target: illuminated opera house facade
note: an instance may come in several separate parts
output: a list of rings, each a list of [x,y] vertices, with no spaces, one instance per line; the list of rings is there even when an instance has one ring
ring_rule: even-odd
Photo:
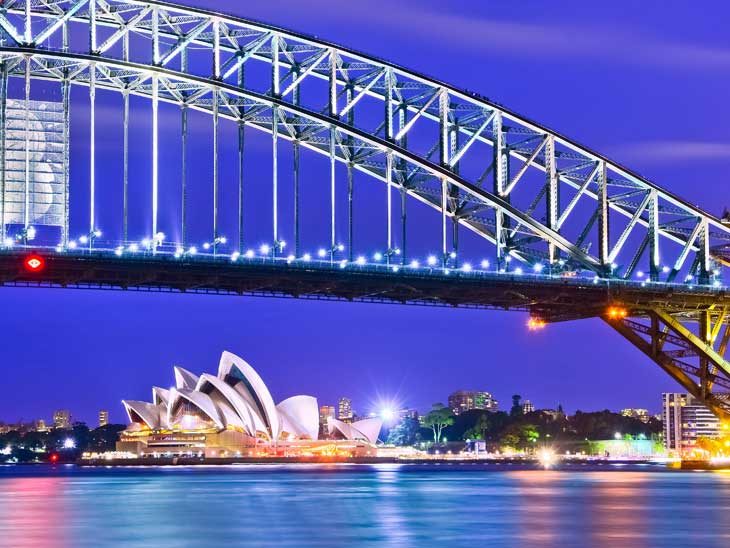
[[[375,454],[375,446],[382,424],[379,418],[366,419],[350,424],[331,419],[326,426],[327,439],[319,439],[319,408],[315,397],[301,395],[291,397],[277,404],[259,375],[247,362],[232,353],[222,352],[217,375],[204,373],[198,376],[180,367],[174,367],[175,387],[168,389],[152,387],[153,402],[123,401],[131,424],[120,435],[117,451],[143,456],[202,456],[209,458],[279,456],[314,456],[319,455],[370,456]]]

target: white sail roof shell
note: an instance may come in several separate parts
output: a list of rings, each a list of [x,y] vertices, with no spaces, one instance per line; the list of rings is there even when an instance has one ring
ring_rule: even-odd
[[[198,377],[184,368],[178,366],[174,366],[174,371],[176,386],[177,389],[194,390],[195,387],[198,381]]]
[[[258,410],[264,423],[269,427],[269,431],[272,439],[278,439],[280,431],[280,423],[276,407],[269,391],[261,378],[251,366],[241,358],[225,350],[220,358],[218,377],[225,380],[227,376],[231,375],[245,384],[245,388],[251,397],[254,409]],[[235,388],[242,390],[239,383]]]
[[[231,407],[226,400],[221,397],[219,393],[215,393],[211,397],[219,412],[221,417],[224,422],[226,427],[234,427],[246,430],[246,427],[240,417]]]
[[[122,402],[129,418],[130,423],[139,422],[133,418],[133,413],[147,425],[151,429],[158,429],[165,426],[161,416],[167,412],[164,407],[147,402],[130,400],[123,400]]]
[[[318,439],[319,427],[319,411],[316,398],[310,396],[298,395],[289,398],[279,403],[276,408],[279,413],[282,420],[282,431],[287,431],[300,438],[305,437],[314,440]]]
[[[219,429],[224,429],[225,425],[217,408],[209,396],[203,393],[192,390],[181,390],[175,389],[171,391],[170,401],[167,410],[167,419],[169,424],[172,425],[172,413],[175,406],[179,399],[183,398],[192,403],[213,421]]]
[[[169,402],[170,391],[159,387],[152,387],[153,401],[154,405],[162,405],[166,407]]]
[[[339,420],[330,417],[328,420],[328,427],[330,434],[336,430],[340,432],[347,440],[363,440],[372,444],[376,443],[382,424],[382,419],[376,418],[366,419],[349,424]]]
[[[381,418],[370,418],[354,422],[351,424],[352,428],[361,434],[368,441],[372,444],[376,444],[383,422]]]
[[[222,379],[206,373],[200,376],[196,389],[200,391],[207,382],[212,385],[222,397],[226,399],[233,410],[236,412],[248,434],[252,436],[256,436],[256,431],[267,432],[267,429],[263,421],[255,410],[241,397],[240,393],[226,383]]]

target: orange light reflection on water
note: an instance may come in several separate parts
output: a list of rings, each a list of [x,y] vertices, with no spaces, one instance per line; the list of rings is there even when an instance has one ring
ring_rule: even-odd
[[[67,536],[67,530],[69,514],[67,507],[67,498],[61,495],[66,483],[65,478],[47,477],[4,479],[0,485],[0,545],[17,548],[30,547],[63,547],[71,545]]]

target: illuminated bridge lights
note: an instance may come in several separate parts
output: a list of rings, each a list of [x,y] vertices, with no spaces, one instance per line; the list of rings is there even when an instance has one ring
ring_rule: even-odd
[[[609,284],[633,285],[646,288],[651,284],[682,287],[691,290],[696,287],[709,288],[717,292],[727,289],[718,278],[713,278],[702,284],[693,284],[694,277],[688,274],[675,283],[649,280],[645,272],[639,270],[633,279],[605,277],[589,272],[581,274],[576,271],[566,271],[566,262],[562,260],[554,264],[565,267],[555,270],[543,262],[520,262],[521,266],[514,266],[514,257],[504,256],[504,262],[513,264],[508,267],[482,259],[474,263],[465,261],[459,267],[443,264],[436,253],[425,254],[421,257],[412,257],[403,265],[399,259],[395,265],[392,258],[400,251],[396,248],[388,252],[377,251],[357,256],[351,260],[335,257],[334,254],[344,249],[343,243],[330,248],[319,245],[314,253],[304,252],[298,256],[292,253],[278,255],[286,244],[282,239],[276,245],[263,243],[257,248],[215,254],[213,245],[209,242],[184,248],[181,244],[172,242],[158,247],[164,238],[164,233],[158,232],[154,238],[146,237],[137,242],[118,242],[108,241],[92,250],[80,243],[90,243],[90,238],[83,235],[76,240],[69,240],[65,246],[61,243],[47,248],[59,254],[85,255],[91,253],[95,255],[107,253],[119,257],[137,258],[156,256],[162,258],[168,256],[178,260],[192,259],[218,262],[222,260],[243,266],[261,261],[284,267],[295,267],[311,262],[320,267],[328,265],[340,270],[363,269],[383,270],[391,273],[408,272],[437,276],[454,274],[467,278],[481,278],[487,276],[521,277],[537,280],[558,280],[568,278],[577,278],[592,285]],[[20,249],[37,250],[38,246],[30,246],[21,242],[12,241],[12,245],[6,245],[5,250]],[[214,242],[219,246],[228,241],[222,235]],[[610,318],[619,318],[616,312],[613,317],[608,311],[604,314]],[[451,258],[452,253],[446,253],[445,258]]]
[[[181,261],[188,260],[219,262],[223,260],[242,266],[264,262],[272,265],[295,268],[311,262],[318,267],[330,266],[339,270],[351,271],[364,270],[382,270],[394,274],[399,272],[438,276],[456,275],[460,277],[477,279],[495,276],[502,278],[524,278],[530,280],[558,280],[577,277],[576,281],[594,285],[603,284],[617,284],[640,287],[648,287],[652,284],[680,287],[690,290],[697,286],[718,291],[726,290],[719,279],[714,278],[703,284],[692,284],[694,278],[688,275],[675,283],[649,280],[644,271],[632,279],[604,277],[591,272],[567,271],[566,261],[556,261],[555,265],[563,264],[563,268],[555,270],[546,263],[539,261],[532,262],[505,256],[504,263],[512,263],[507,266],[484,259],[473,262],[464,261],[460,266],[443,263],[437,253],[427,253],[420,257],[410,257],[407,262],[392,259],[400,251],[395,248],[388,252],[379,251],[358,255],[352,259],[338,258],[334,255],[346,248],[341,244],[331,247],[315,246],[315,252],[304,251],[300,255],[280,253],[286,244],[282,239],[276,244],[263,243],[257,247],[218,253],[210,242],[186,247],[179,243],[170,242],[160,246],[165,234],[159,231],[154,238],[146,237],[136,242],[120,242],[108,241],[92,249],[88,246],[79,245],[80,241],[90,243],[90,238],[82,236],[76,240],[69,240],[65,246],[61,243],[47,248],[60,254],[85,255],[90,253],[94,255],[106,254],[133,259],[157,256],[161,259],[168,256]],[[38,250],[39,247],[13,241],[13,247],[6,246],[5,250],[18,249]],[[220,246],[227,240],[222,236],[215,243]],[[447,261],[453,254],[448,253],[444,255]]]
[[[638,271],[632,278],[612,277],[603,277],[592,272],[569,270],[570,266],[565,260],[556,261],[555,265],[564,267],[555,269],[545,262],[539,261],[534,262],[508,256],[503,257],[504,264],[483,259],[472,262],[465,261],[458,267],[441,261],[438,254],[428,253],[420,257],[411,257],[406,263],[392,258],[400,251],[396,247],[389,252],[377,251],[358,255],[351,260],[335,257],[336,253],[345,249],[343,244],[315,247],[315,252],[279,254],[287,244],[282,239],[276,244],[262,243],[259,247],[242,250],[232,250],[224,253],[216,252],[211,242],[185,247],[179,243],[170,242],[158,247],[164,238],[164,233],[158,232],[154,238],[147,237],[135,242],[121,242],[107,241],[93,249],[88,245],[79,245],[83,242],[90,243],[91,238],[85,236],[52,246],[40,247],[59,254],[84,255],[88,254],[101,255],[105,254],[134,259],[156,256],[163,260],[168,257],[178,260],[189,260],[217,262],[224,261],[242,266],[264,262],[272,265],[295,268],[311,262],[319,268],[328,266],[343,271],[371,270],[376,271],[380,270],[395,274],[399,272],[438,276],[455,275],[464,278],[480,279],[495,276],[507,278],[524,278],[528,280],[557,280],[572,278],[593,285],[620,285],[647,288],[653,285],[682,288],[688,290],[700,288],[721,292],[727,289],[717,277],[712,277],[704,283],[697,283],[692,275],[686,275],[673,282],[650,280],[645,271]],[[39,250],[39,245],[31,246],[22,242],[12,241],[12,245],[3,246],[7,252],[14,249]],[[618,313],[606,311],[603,315],[611,319],[619,319]],[[228,240],[221,236],[215,242],[219,246]],[[448,253],[443,256],[448,260],[453,254]]]
[[[616,306],[610,306],[606,311],[606,316],[611,320],[618,320],[628,317],[628,312],[624,307]]]

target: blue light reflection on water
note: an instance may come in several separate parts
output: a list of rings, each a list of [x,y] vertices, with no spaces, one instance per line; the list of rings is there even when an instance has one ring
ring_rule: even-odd
[[[288,547],[366,545],[389,546],[631,546],[730,546],[730,474],[666,471],[656,467],[580,467],[556,470],[533,470],[515,466],[467,465],[428,466],[281,465],[277,466],[97,468],[28,466],[0,467],[0,546],[190,546],[235,545]]]

